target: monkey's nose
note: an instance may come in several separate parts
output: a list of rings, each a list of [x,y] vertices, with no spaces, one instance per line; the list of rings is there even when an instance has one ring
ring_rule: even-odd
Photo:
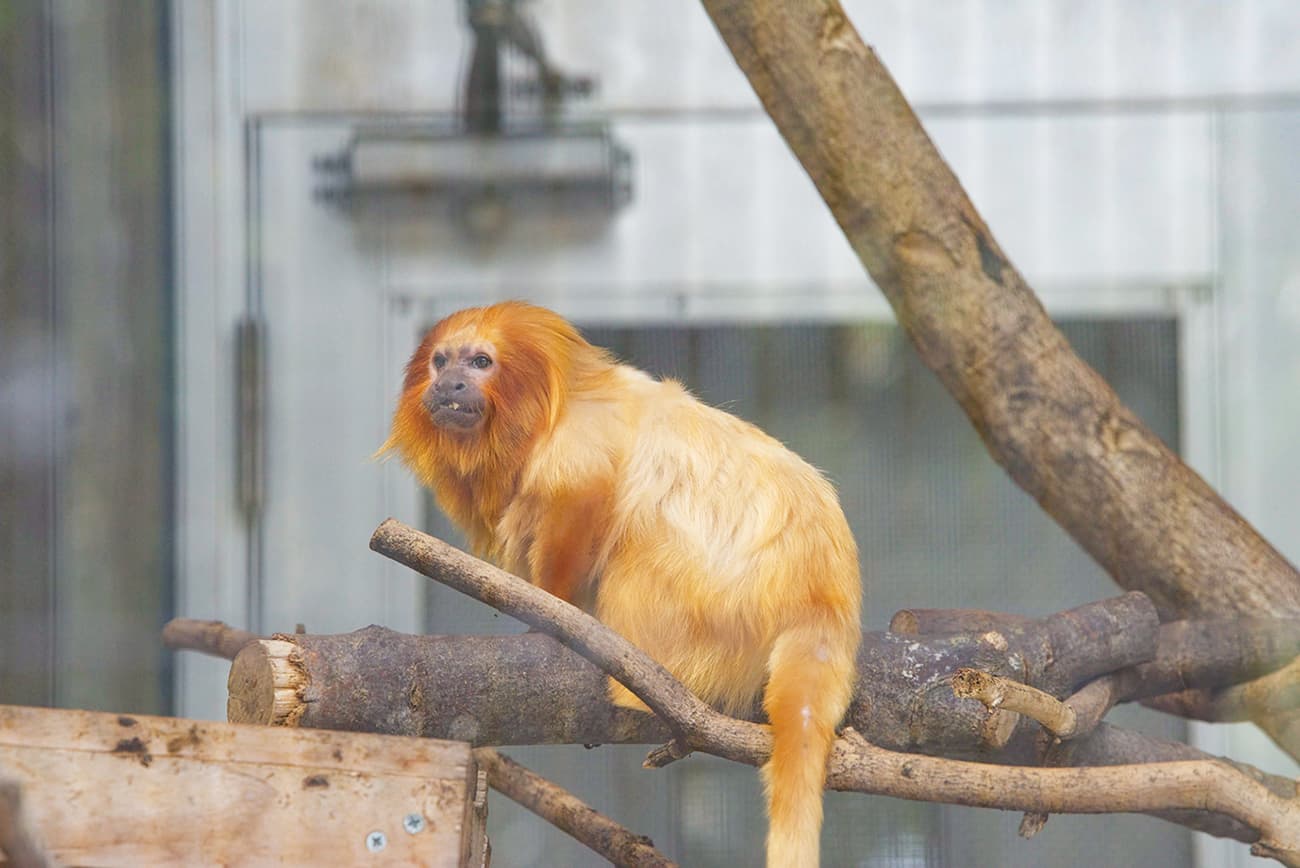
[[[463,392],[467,387],[467,382],[462,378],[455,376],[445,376],[436,382],[434,392],[439,395],[445,395],[457,392]]]

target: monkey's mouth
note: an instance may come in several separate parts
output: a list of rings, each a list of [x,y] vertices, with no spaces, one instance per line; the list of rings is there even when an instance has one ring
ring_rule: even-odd
[[[467,429],[475,427],[482,418],[483,406],[481,402],[463,400],[459,401],[448,398],[442,398],[434,402],[425,404],[435,425],[442,428]]]

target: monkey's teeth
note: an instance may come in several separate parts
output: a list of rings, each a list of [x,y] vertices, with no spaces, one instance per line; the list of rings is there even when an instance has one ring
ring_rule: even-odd
[[[456,402],[451,402],[448,406],[454,410],[460,410],[460,405]]]

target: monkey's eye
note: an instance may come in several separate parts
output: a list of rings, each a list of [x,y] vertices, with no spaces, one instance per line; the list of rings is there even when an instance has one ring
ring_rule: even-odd
[[[485,369],[491,366],[492,362],[491,358],[484,354],[478,354],[471,359],[471,364],[474,368]]]
[[[436,369],[440,370],[446,365],[446,357],[441,354],[436,354],[433,359],[433,364]]]

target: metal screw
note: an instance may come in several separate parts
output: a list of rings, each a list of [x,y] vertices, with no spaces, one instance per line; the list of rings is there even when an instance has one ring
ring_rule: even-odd
[[[403,818],[403,827],[409,834],[416,834],[422,831],[425,827],[425,820],[422,814],[410,813]]]
[[[379,831],[373,831],[366,837],[366,847],[370,852],[375,853],[382,851],[386,847],[387,839],[383,832]]]

